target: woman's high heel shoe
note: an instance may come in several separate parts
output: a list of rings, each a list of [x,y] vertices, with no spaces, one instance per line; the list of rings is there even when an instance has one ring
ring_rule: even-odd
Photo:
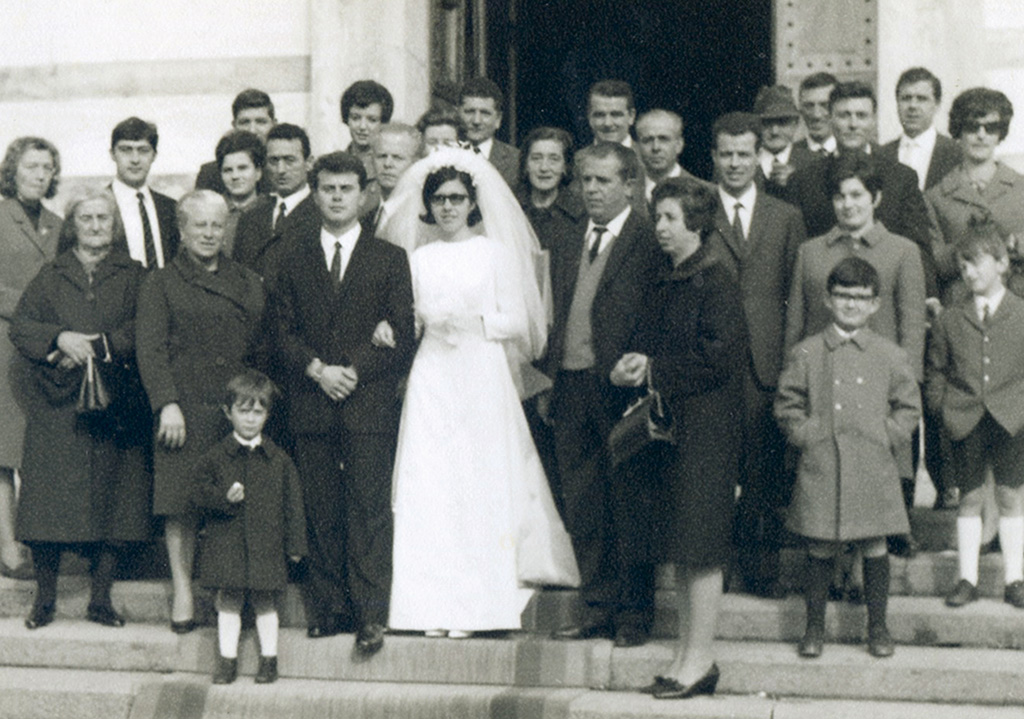
[[[708,672],[701,678],[688,686],[684,686],[674,679],[668,678],[663,678],[663,686],[653,692],[653,698],[658,699],[684,699],[702,695],[713,695],[717,686],[720,674],[717,664],[713,663]]]

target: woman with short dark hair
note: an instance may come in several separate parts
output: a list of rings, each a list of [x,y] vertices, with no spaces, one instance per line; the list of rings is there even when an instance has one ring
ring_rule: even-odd
[[[691,178],[672,178],[654,187],[652,198],[656,237],[672,264],[648,291],[638,332],[610,374],[611,384],[621,387],[642,387],[649,381],[658,390],[676,422],[677,444],[660,452],[645,452],[617,469],[616,490],[628,493],[628,500],[617,503],[634,511],[629,523],[636,529],[618,550],[625,561],[641,565],[667,562],[675,565],[679,637],[672,662],[667,671],[642,690],[661,700],[714,693],[720,673],[711,652],[723,583],[723,569],[731,557],[731,526],[735,488],[739,482],[744,410],[743,384],[748,360],[748,335],[738,286],[727,268],[707,248],[706,240],[713,229],[718,200],[713,189]]]
[[[8,330],[18,301],[27,284],[56,253],[61,219],[42,204],[42,200],[54,197],[60,178],[60,156],[53,144],[40,137],[21,137],[10,143],[0,167],[0,227],[0,406],[3,410],[0,414],[0,574],[17,578],[31,577],[31,564],[24,549],[14,538],[15,491],[14,472],[21,464],[25,422],[23,411],[8,377],[8,368],[16,353],[8,337]]]
[[[261,139],[256,134],[246,131],[233,131],[221,138],[216,148],[216,161],[225,189],[224,195],[229,209],[224,230],[223,254],[230,257],[232,253],[237,225],[240,214],[254,206],[259,197],[258,186],[262,178],[266,157],[266,149]]]

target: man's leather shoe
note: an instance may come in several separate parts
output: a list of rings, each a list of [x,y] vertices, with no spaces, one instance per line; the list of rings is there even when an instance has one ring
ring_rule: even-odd
[[[613,639],[615,636],[613,629],[608,623],[595,623],[591,624],[585,624],[571,625],[555,630],[551,635],[552,639],[565,641],[595,639]]]
[[[92,622],[111,627],[123,627],[125,624],[125,619],[109,605],[89,605],[87,609],[87,619]]]
[[[55,609],[54,605],[33,605],[30,615],[26,618],[25,623],[26,628],[33,630],[47,625],[53,622],[55,613]]]
[[[824,635],[823,631],[816,629],[808,629],[798,645],[798,656],[805,658],[816,658],[820,657],[823,651]]]
[[[648,633],[634,627],[620,627],[617,631],[614,640],[614,646],[618,648],[625,648],[641,646],[647,642],[649,637]]]
[[[1015,607],[1024,609],[1024,581],[1018,580],[1006,585],[1004,592],[1004,601],[1009,604]]]
[[[384,646],[385,627],[375,623],[367,623],[360,628],[357,634],[355,643],[356,649],[360,654],[367,656],[372,655],[379,651]]]
[[[893,656],[894,652],[894,642],[888,630],[884,626],[872,631],[869,630],[868,650],[871,655],[878,658],[887,658]]]
[[[978,592],[977,587],[966,579],[961,579],[954,588],[952,592],[946,597],[945,604],[950,607],[961,607],[978,599]]]

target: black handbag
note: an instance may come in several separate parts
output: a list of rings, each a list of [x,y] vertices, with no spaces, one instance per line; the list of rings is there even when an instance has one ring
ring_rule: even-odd
[[[608,439],[608,445],[612,467],[614,468],[634,458],[644,450],[654,445],[675,445],[674,421],[660,394],[651,384],[650,362],[648,362],[646,374],[647,393],[630,405],[613,428]]]
[[[93,357],[89,356],[80,388],[76,409],[79,414],[89,414],[100,413],[106,410],[110,404],[110,397],[103,382]]]

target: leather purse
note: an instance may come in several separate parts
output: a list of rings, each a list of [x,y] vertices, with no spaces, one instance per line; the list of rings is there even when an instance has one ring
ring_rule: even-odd
[[[648,362],[646,373],[646,394],[632,403],[625,411],[621,419],[615,424],[608,438],[608,445],[612,467],[617,467],[629,461],[646,449],[655,445],[675,445],[675,440],[673,419],[659,392],[653,388],[651,381],[650,362]]]
[[[110,397],[103,382],[93,357],[89,357],[87,362],[79,392],[76,410],[79,414],[91,414],[103,412],[110,406]]]

